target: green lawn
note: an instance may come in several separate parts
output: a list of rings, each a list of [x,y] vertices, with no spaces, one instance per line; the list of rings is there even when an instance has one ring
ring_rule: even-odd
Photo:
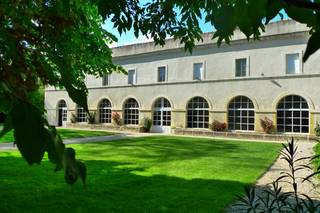
[[[117,212],[135,212],[139,213],[150,212],[179,212],[183,213],[206,212],[220,212],[231,202],[235,199],[235,195],[242,193],[245,185],[252,184],[272,164],[281,148],[280,144],[238,141],[228,141],[200,138],[159,136],[151,137],[137,138],[111,142],[72,145],[77,151],[78,157],[87,163],[88,171],[88,189],[84,190],[80,182],[71,187],[64,183],[62,172],[53,173],[53,165],[45,161],[39,166],[28,167],[16,151],[0,151],[0,212]]]
[[[114,133],[102,131],[97,131],[83,130],[65,129],[57,129],[63,139],[74,138],[80,138],[85,137],[98,136],[113,135]],[[13,142],[14,140],[13,135],[13,131],[11,131],[7,133],[7,134],[0,138],[0,143],[7,142]]]

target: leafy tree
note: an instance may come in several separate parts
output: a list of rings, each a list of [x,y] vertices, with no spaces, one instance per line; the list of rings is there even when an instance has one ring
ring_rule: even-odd
[[[123,68],[112,62],[112,50],[107,46],[118,38],[102,28],[102,23],[107,19],[111,21],[120,33],[133,29],[136,36],[147,35],[153,38],[156,44],[165,45],[165,39],[169,36],[179,40],[185,44],[185,49],[191,51],[197,42],[202,40],[199,20],[203,18],[207,22],[212,24],[216,30],[213,36],[219,46],[223,41],[229,43],[235,29],[239,28],[248,38],[258,39],[266,24],[284,10],[291,18],[310,27],[310,37],[303,60],[307,61],[308,57],[320,48],[320,0],[233,0],[150,0],[146,3],[136,0],[32,0],[28,1],[18,0],[1,0],[0,5],[0,111],[6,114],[6,121],[0,137],[14,128],[15,141],[22,155],[29,164],[40,163],[46,151],[51,162],[56,164],[56,170],[64,168],[67,183],[74,183],[79,174],[85,170],[84,165],[75,159],[75,154],[71,149],[66,149],[54,128],[49,126],[45,116],[45,112],[37,107],[37,98],[32,98],[39,89],[49,85],[66,90],[73,101],[82,106],[89,113],[87,105],[87,90],[84,77],[88,74],[100,77],[107,73],[116,72],[126,72]],[[70,175],[70,170],[76,173]],[[68,161],[63,159],[73,159]]]

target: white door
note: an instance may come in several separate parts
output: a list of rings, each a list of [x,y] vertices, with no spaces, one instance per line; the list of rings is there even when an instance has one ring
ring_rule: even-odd
[[[153,112],[153,125],[151,129],[151,132],[162,133],[170,133],[171,131],[171,107],[170,103],[167,99],[163,98],[159,98],[155,103],[154,105]]]
[[[58,126],[61,126],[66,127],[67,121],[67,106],[65,101],[63,100],[61,100],[58,105]]]

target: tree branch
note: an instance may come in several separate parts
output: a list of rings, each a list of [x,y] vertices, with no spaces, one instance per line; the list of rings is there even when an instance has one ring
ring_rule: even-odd
[[[320,3],[309,1],[311,0],[282,0],[289,5],[297,7],[309,9],[318,10],[320,11]]]

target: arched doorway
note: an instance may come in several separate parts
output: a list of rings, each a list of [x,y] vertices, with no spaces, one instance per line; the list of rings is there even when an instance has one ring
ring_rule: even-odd
[[[138,125],[139,123],[139,106],[138,102],[134,99],[133,98],[129,98],[124,104],[124,124],[127,125]]]
[[[209,105],[207,101],[204,98],[200,97],[194,97],[188,102],[187,107],[187,128],[208,128],[209,126]]]
[[[231,130],[252,131],[254,131],[255,117],[255,111],[253,102],[247,97],[245,96],[238,96],[234,98],[233,98],[229,104],[228,109],[228,129]]]
[[[107,99],[103,99],[100,103],[98,107],[99,113],[99,123],[111,123],[111,107],[112,109],[111,102]]]
[[[171,129],[171,105],[169,101],[165,98],[160,98],[156,100],[153,106],[153,125],[151,130],[152,132],[165,133],[170,133]]]
[[[67,118],[67,106],[65,101],[64,100],[60,100],[58,103],[58,126],[66,126]]]

